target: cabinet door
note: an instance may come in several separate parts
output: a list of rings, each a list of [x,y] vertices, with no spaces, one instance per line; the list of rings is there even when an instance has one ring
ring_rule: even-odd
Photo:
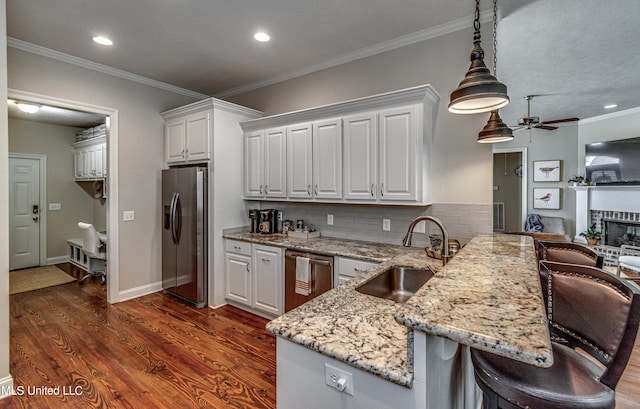
[[[168,163],[183,162],[185,159],[185,149],[186,151],[185,143],[186,121],[183,119],[176,119],[165,122],[165,158]]]
[[[286,132],[285,128],[265,130],[264,141],[264,173],[265,193],[266,197],[275,197],[282,198],[286,197]]]
[[[84,174],[84,159],[86,158],[86,154],[83,155],[83,152],[80,150],[76,150],[74,154],[74,175],[75,179],[79,179],[83,178]]]
[[[380,169],[379,178],[380,182],[379,189],[379,200],[384,201],[413,201],[417,200],[416,179],[416,156],[418,147],[416,143],[417,137],[417,111],[416,106],[411,106],[380,111],[379,116],[379,134],[380,154],[379,163]]]
[[[93,175],[98,178],[103,178],[105,174],[104,173],[104,163],[105,155],[104,153],[106,149],[106,144],[99,144],[95,146],[94,153]]]
[[[339,118],[330,120],[314,122],[313,127],[313,191],[315,199],[342,199],[342,122]]]
[[[334,286],[337,286],[346,282],[368,270],[369,270],[379,265],[378,263],[341,257],[334,257]]]
[[[245,197],[262,197],[264,194],[264,166],[263,131],[245,134]]]
[[[375,201],[377,196],[377,123],[375,113],[367,113],[343,118],[344,128],[344,171],[345,199],[358,199],[370,201]]]
[[[313,169],[312,164],[312,125],[307,123],[294,126],[287,128],[287,160],[286,164],[287,168],[287,180],[288,198],[308,199],[312,198],[312,185],[313,181],[312,176]]]
[[[186,119],[186,137],[185,142],[186,156],[187,160],[192,161],[205,160],[209,159],[209,130],[210,112],[200,112],[189,115]]]
[[[252,252],[253,257],[252,262],[254,273],[253,288],[254,286],[254,308],[273,315],[281,315],[283,312],[283,262],[282,249],[269,246],[253,245]]]
[[[225,256],[226,288],[226,298],[251,307],[252,300],[251,295],[251,257],[244,255],[231,253],[227,252]]]

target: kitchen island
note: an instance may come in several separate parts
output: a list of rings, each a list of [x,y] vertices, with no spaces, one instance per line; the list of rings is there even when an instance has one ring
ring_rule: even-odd
[[[270,322],[266,328],[277,336],[278,408],[302,407],[383,408],[393,407],[459,408],[480,408],[481,397],[475,385],[469,355],[469,347],[486,350],[539,366],[550,366],[552,362],[551,347],[538,276],[532,238],[508,235],[482,235],[474,238],[443,269],[439,260],[427,258],[423,249],[411,248],[399,253],[379,266]],[[355,289],[393,265],[420,268],[431,267],[436,273],[413,297],[403,304],[360,293]],[[353,394],[345,393],[325,385],[325,376],[343,371],[352,375]]]

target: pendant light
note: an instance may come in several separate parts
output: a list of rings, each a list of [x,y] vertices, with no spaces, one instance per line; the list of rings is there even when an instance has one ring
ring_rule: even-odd
[[[497,109],[491,111],[491,112],[488,122],[479,134],[477,142],[480,143],[492,143],[509,141],[513,139],[513,132],[502,120]],[[494,76],[497,76],[497,41],[496,37],[497,27],[497,0],[494,0],[493,17],[493,57],[494,55],[493,68]]]
[[[470,56],[471,64],[469,69],[464,78],[457,87],[451,94],[448,109],[451,113],[466,114],[472,114],[486,112],[498,109],[508,104],[509,102],[506,85],[498,81],[495,76],[490,73],[483,60],[484,56],[484,52],[481,47],[479,0],[476,0],[475,16],[474,23],[474,45]]]

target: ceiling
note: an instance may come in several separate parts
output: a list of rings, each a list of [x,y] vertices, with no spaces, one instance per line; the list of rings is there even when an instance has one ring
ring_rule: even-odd
[[[424,36],[432,30],[471,24],[474,4],[472,0],[404,0],[400,2],[385,0],[272,0],[268,2],[255,0],[186,0],[111,0],[107,1],[57,0],[54,8],[48,0],[7,1],[7,35],[12,39],[94,62],[202,94],[222,97],[374,53]],[[640,35],[640,12],[636,0],[562,0],[499,0],[501,19],[498,26],[498,76],[509,88],[511,103],[500,111],[505,123],[514,124],[526,113],[525,94],[542,95],[532,100],[532,114],[547,120],[576,116],[582,119],[606,113],[601,106],[616,102],[619,110],[640,106],[640,76],[636,75],[640,62],[640,53],[634,52]],[[106,35],[114,41],[114,46],[108,48],[94,44],[90,38],[97,34]],[[251,36],[257,30],[268,31],[273,41],[259,44]],[[483,20],[492,5],[485,0],[481,4]],[[486,38],[482,46],[490,53],[491,42]],[[455,51],[467,54],[471,49],[471,38],[468,49]]]

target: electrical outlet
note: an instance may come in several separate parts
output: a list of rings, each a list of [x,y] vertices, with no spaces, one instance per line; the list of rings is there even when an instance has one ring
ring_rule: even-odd
[[[56,211],[61,210],[61,203],[49,203],[48,208],[51,211]]]
[[[135,212],[133,211],[123,211],[123,221],[134,221],[135,219]]]
[[[390,231],[390,219],[383,219],[383,231]]]
[[[327,225],[333,225],[334,223],[333,214],[327,214]]]
[[[347,394],[354,395],[354,391],[353,378],[351,373],[340,369],[329,364],[325,362],[325,380],[327,385]]]

